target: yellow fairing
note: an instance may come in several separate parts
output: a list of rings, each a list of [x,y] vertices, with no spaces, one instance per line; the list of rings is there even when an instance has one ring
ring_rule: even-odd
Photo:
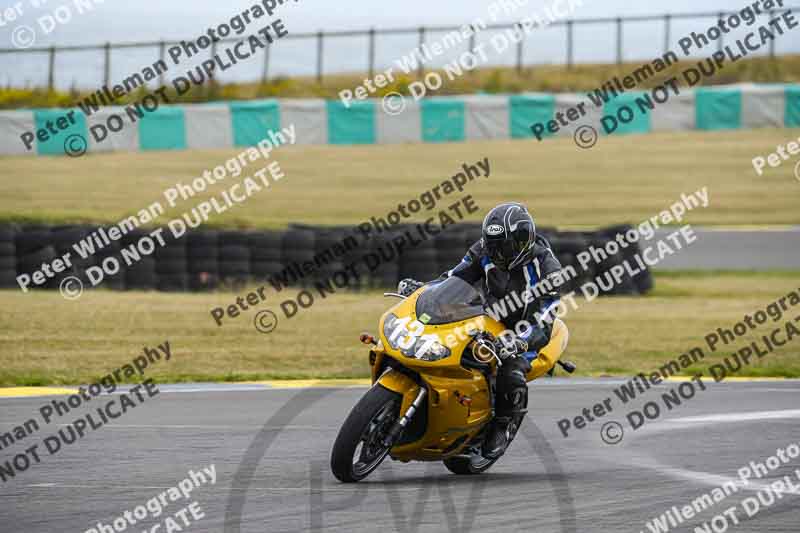
[[[441,343],[449,348],[452,354],[438,361],[427,361],[405,356],[398,350],[391,348],[381,334],[381,341],[374,350],[373,381],[403,396],[400,413],[405,411],[419,392],[419,386],[410,378],[395,369],[380,374],[383,357],[388,355],[406,367],[418,373],[427,390],[426,430],[422,437],[411,443],[397,445],[390,451],[393,458],[401,460],[440,460],[445,457],[459,453],[463,447],[491,418],[491,393],[486,378],[478,371],[461,367],[461,355],[472,339],[467,333],[472,329],[488,331],[498,336],[504,329],[500,323],[484,315],[458,322],[439,325],[425,325],[424,335],[436,335]],[[382,318],[379,326],[382,333],[387,314],[392,313],[398,316],[409,316],[416,320],[415,308],[420,291],[390,309]]]
[[[536,379],[549,371],[556,363],[560,358],[567,346],[569,338],[569,332],[565,323],[557,318],[554,323],[550,341],[539,353],[526,377],[529,382]]]
[[[445,457],[459,453],[463,447],[491,418],[491,394],[485,378],[478,372],[467,371],[467,378],[455,379],[425,374],[421,374],[428,392],[426,399],[427,411],[426,415],[427,423],[424,434],[418,439],[410,443],[397,445],[391,449],[391,457],[400,460],[440,460]],[[400,412],[405,412],[418,393],[419,387],[414,381],[395,370],[389,370],[378,379],[379,384],[403,396]]]
[[[419,387],[412,379],[397,371],[392,370],[382,375],[378,381],[380,385],[403,396],[400,412],[403,413],[407,410],[419,391]]]
[[[424,334],[437,336],[442,344],[448,347],[452,354],[438,361],[427,361],[405,356],[398,350],[391,348],[382,333],[385,319],[389,313],[416,319],[415,310],[420,291],[389,309],[380,322],[381,340],[373,351],[371,357],[373,381],[402,396],[401,413],[406,411],[419,392],[419,386],[413,379],[394,369],[386,371],[382,364],[384,356],[390,356],[404,366],[418,373],[427,391],[426,404],[426,428],[423,436],[409,443],[396,445],[391,451],[391,457],[402,460],[438,460],[461,452],[463,447],[490,420],[492,408],[491,392],[485,376],[480,371],[464,368],[461,364],[462,353],[471,341],[469,330],[487,331],[498,337],[505,329],[502,324],[487,316],[481,316],[454,323],[438,325],[425,325]],[[536,379],[551,369],[566,348],[568,337],[567,326],[558,319],[554,325],[551,341],[540,353],[527,377],[528,380]]]

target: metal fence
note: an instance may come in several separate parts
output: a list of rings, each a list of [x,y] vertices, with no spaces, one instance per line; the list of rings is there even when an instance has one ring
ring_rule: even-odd
[[[721,18],[738,13],[734,11],[709,13],[691,13],[618,17],[569,19],[554,21],[546,27],[566,27],[564,63],[569,69],[575,65],[575,35],[578,28],[596,25],[612,25],[615,29],[615,52],[617,64],[622,64],[624,56],[623,43],[625,24],[645,22],[663,23],[663,45],[664,53],[670,50],[673,22],[679,20]],[[333,39],[347,37],[365,37],[367,42],[365,62],[364,66],[370,77],[374,77],[376,66],[376,41],[380,36],[399,35],[417,35],[419,47],[424,44],[428,36],[434,33],[460,31],[463,26],[419,26],[421,27],[334,31],[321,31],[309,33],[291,33],[281,39],[313,40],[316,47],[316,80],[321,83],[325,75],[324,54],[326,45]],[[55,86],[56,68],[56,55],[72,52],[98,51],[103,54],[103,77],[105,85],[110,85],[112,51],[146,48],[157,49],[160,60],[165,60],[167,47],[178,44],[182,41],[162,41],[115,43],[84,45],[37,47],[24,49],[10,48],[0,49],[0,54],[46,54],[48,63],[47,72],[47,87],[52,90]],[[270,56],[273,45],[265,47],[260,81],[264,83],[270,79]],[[516,44],[516,55],[515,68],[520,72],[528,66],[522,61],[526,38]],[[484,31],[495,31],[512,30],[519,27],[519,23],[507,24],[489,24]],[[213,43],[210,47],[210,58],[216,56],[218,44],[237,43],[242,38],[227,38]],[[775,40],[770,42],[769,57],[776,57]],[[474,34],[469,39],[469,50],[475,50],[476,38]],[[718,51],[725,48],[724,32],[718,41]],[[424,62],[419,62],[418,74],[423,76],[425,68]],[[770,10],[769,17],[774,18],[779,12]],[[400,54],[408,53],[408,50],[400,50]],[[781,12],[791,9],[799,9],[786,7]],[[163,74],[159,82],[164,83]]]

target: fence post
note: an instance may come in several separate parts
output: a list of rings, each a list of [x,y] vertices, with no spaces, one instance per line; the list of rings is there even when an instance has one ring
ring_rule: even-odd
[[[419,28],[419,33],[418,46],[421,52],[421,50],[425,40],[425,30],[424,26]],[[421,79],[424,75],[424,63],[421,59],[418,66],[418,77]]]
[[[270,51],[271,47],[269,43],[268,43],[265,48],[264,62],[262,76],[262,84],[266,84],[268,79],[269,64],[270,56]]]
[[[216,82],[215,77],[212,70],[208,77],[208,82],[205,93],[207,98],[215,98],[217,86]],[[216,54],[217,47],[216,42],[212,40],[210,48],[210,59],[214,61]]]
[[[469,42],[469,52],[474,55],[476,40],[475,27],[471,24],[469,26],[471,32]]]
[[[55,59],[56,49],[54,45],[49,49],[49,58],[48,81],[48,87],[49,91],[54,91],[54,75]]]
[[[469,50],[470,54],[474,55],[476,47],[476,28],[471,24],[469,25],[471,32],[469,43]],[[475,73],[475,69],[470,71],[470,76],[473,76]]]
[[[104,71],[104,83],[107,88],[110,81],[110,61],[111,45],[109,41],[105,45]]]
[[[623,25],[623,21],[621,17],[617,17],[616,21],[617,29],[617,64],[621,65],[623,61]]]
[[[320,85],[322,83],[323,75],[323,40],[324,36],[323,31],[320,30],[317,35],[317,81]]]
[[[775,58],[776,40],[777,39],[771,39],[770,44],[770,58],[773,59]],[[771,20],[775,19],[776,13],[774,10],[770,10],[769,15]]]
[[[376,33],[374,28],[369,29],[369,56],[368,60],[369,64],[369,77],[370,79],[374,77],[375,55],[375,37]]]
[[[522,73],[523,54],[524,34],[525,36],[521,23],[516,23],[515,25],[517,29],[523,37],[518,41],[517,46],[517,69],[518,75]]]
[[[161,62],[166,62],[166,43],[162,40],[159,44],[159,58]],[[159,87],[164,87],[164,72],[159,72]]]
[[[664,22],[665,26],[664,30],[665,34],[664,43],[664,55],[668,54],[670,50],[671,32],[671,14],[666,14],[664,18]]]
[[[574,57],[573,56],[574,52],[573,45],[573,27],[574,23],[571,19],[567,21],[567,66],[570,70],[573,66]]]

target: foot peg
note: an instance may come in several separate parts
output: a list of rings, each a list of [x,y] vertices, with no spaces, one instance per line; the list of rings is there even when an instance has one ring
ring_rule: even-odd
[[[569,361],[565,361],[559,360],[558,363],[561,368],[565,371],[570,374],[574,373],[577,368],[577,366],[573,363]]]

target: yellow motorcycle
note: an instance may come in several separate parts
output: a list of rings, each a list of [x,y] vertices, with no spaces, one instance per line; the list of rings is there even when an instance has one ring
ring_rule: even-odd
[[[373,385],[351,411],[340,430],[330,455],[333,474],[342,482],[358,482],[373,472],[387,456],[400,461],[443,461],[446,467],[455,474],[479,474],[489,469],[497,460],[484,458],[481,452],[488,427],[494,416],[495,379],[498,365],[502,365],[500,335],[507,328],[488,315],[480,292],[460,278],[451,277],[443,281],[425,285],[409,296],[386,293],[403,299],[381,316],[379,339],[362,333],[361,341],[372,346],[369,355]],[[561,320],[555,319],[550,343],[540,351],[526,377],[528,382],[553,371],[556,362],[570,374],[576,369],[572,363],[559,361],[568,343],[568,329]],[[516,435],[525,413],[515,416],[509,427],[509,442]]]

